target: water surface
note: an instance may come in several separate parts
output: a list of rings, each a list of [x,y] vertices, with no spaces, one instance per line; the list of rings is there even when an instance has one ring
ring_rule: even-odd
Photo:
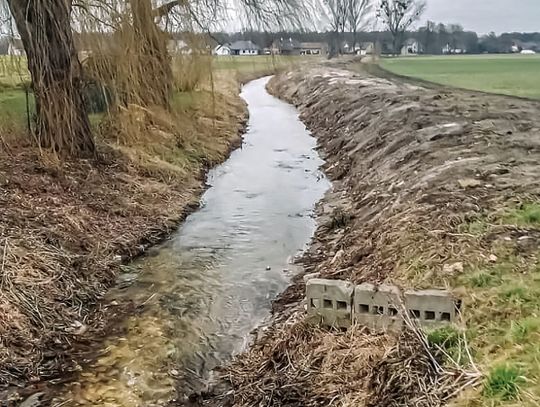
[[[227,161],[210,172],[207,183],[211,186],[202,197],[200,209],[191,215],[168,242],[152,250],[148,256],[134,263],[132,269],[120,277],[119,286],[109,294],[111,302],[133,301],[141,310],[123,322],[125,335],[108,337],[98,361],[83,369],[79,382],[71,385],[67,393],[57,405],[148,406],[165,404],[174,394],[175,386],[180,383],[179,392],[187,394],[201,389],[209,372],[247,346],[250,332],[268,316],[272,301],[288,284],[294,272],[293,257],[306,247],[315,229],[312,213],[315,205],[330,185],[318,168],[322,163],[315,150],[315,142],[298,118],[298,113],[293,107],[269,95],[265,90],[266,78],[251,82],[243,88],[242,96],[248,104],[250,119],[242,148],[235,151]]]

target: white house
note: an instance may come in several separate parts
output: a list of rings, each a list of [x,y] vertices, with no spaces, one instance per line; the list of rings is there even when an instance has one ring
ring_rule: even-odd
[[[415,55],[421,52],[421,47],[420,43],[416,40],[411,38],[406,41],[403,46],[401,50],[401,55]]]
[[[228,56],[232,54],[231,48],[231,44],[227,43],[225,44],[221,44],[215,47],[213,51],[214,56],[215,55],[222,56]]]
[[[188,44],[188,43],[181,39],[169,39],[167,46],[168,52],[174,55],[188,55],[192,54],[193,50],[192,49]]]
[[[236,41],[230,45],[231,55],[259,55],[260,51],[260,47],[251,41]]]

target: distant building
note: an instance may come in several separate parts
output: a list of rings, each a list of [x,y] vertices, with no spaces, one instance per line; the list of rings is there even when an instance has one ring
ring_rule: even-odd
[[[370,55],[374,54],[375,50],[375,44],[372,42],[363,42],[362,44],[361,42],[359,49],[357,50],[357,54],[362,55]]]
[[[273,54],[280,55],[301,55],[301,44],[298,40],[290,38],[286,39],[281,38],[278,40],[274,41],[271,48]]]
[[[453,48],[450,44],[446,44],[442,49],[442,53],[445,54],[464,54],[466,53],[466,49],[462,48]]]
[[[328,52],[328,46],[326,43],[316,42],[304,42],[300,43],[300,55],[326,55]]]
[[[232,54],[231,45],[230,43],[225,43],[227,44],[221,44],[216,46],[213,51],[213,54],[219,56],[228,56]]]
[[[528,51],[526,50],[531,50],[535,52],[536,53],[540,52],[540,43],[538,42],[531,41],[527,42],[523,41],[517,41],[513,44],[518,47],[518,51],[516,52],[520,52],[523,50]],[[512,50],[514,49],[512,46]]]
[[[186,41],[179,39],[171,38],[167,43],[167,48],[170,54],[175,55],[188,55],[192,54],[193,51]]]
[[[236,41],[230,45],[231,55],[259,55],[260,51],[260,47],[251,41]]]
[[[401,50],[401,55],[416,55],[420,53],[421,51],[421,47],[420,43],[416,40],[412,38],[411,38],[407,40],[406,40]]]

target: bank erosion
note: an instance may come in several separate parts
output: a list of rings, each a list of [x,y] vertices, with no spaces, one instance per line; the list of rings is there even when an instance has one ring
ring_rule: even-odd
[[[448,288],[462,300],[462,321],[457,325],[427,332],[428,353],[414,332],[396,336],[370,332],[358,325],[344,332],[307,325],[302,301],[305,285],[301,277],[275,304],[276,321],[246,354],[240,355],[225,374],[230,390],[216,393],[206,401],[213,405],[320,406],[445,406],[535,406],[540,397],[539,333],[540,323],[540,267],[538,263],[540,232],[540,105],[536,102],[455,90],[427,89],[367,75],[355,66],[353,71],[342,65],[310,68],[276,76],[269,85],[271,92],[297,106],[305,123],[317,138],[333,188],[318,208],[319,229],[304,259],[305,271],[325,278],[349,280],[355,283],[392,283],[404,288]]]

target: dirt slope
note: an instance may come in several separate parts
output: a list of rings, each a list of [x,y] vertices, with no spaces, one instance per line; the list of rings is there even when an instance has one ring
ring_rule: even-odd
[[[489,406],[496,400],[505,405],[532,406],[540,397],[538,360],[540,273],[538,262],[540,227],[540,103],[457,91],[429,90],[330,66],[322,66],[280,75],[270,82],[270,92],[298,106],[303,120],[317,138],[333,188],[318,208],[319,226],[312,246],[305,257],[306,272],[317,272],[325,278],[349,279],[355,282],[392,282],[404,287],[452,287],[464,300],[462,327],[428,336],[433,346],[438,343],[462,366],[471,369],[463,346],[469,348],[485,378],[482,385],[459,396],[458,405]],[[294,303],[303,297],[304,285],[300,277],[275,305],[277,312],[287,310],[247,354],[240,356],[227,373],[233,391],[221,402],[239,405],[292,406],[439,406],[451,400],[453,383],[432,370],[417,349],[408,347],[407,337],[397,344],[394,338],[370,334],[363,329],[352,334],[311,328],[302,323],[302,308]]]

